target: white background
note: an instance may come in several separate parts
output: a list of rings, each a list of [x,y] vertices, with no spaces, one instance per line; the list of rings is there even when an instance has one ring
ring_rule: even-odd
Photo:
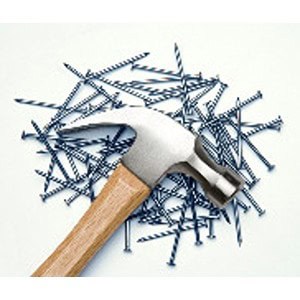
[[[175,41],[180,47],[186,71],[191,73],[202,71],[205,78],[219,74],[221,79],[230,85],[225,97],[230,104],[239,96],[243,99],[259,90],[263,91],[264,99],[247,108],[247,118],[254,121],[266,121],[280,114],[285,122],[281,132],[268,132],[254,138],[255,142],[278,168],[270,174],[254,159],[256,173],[262,178],[252,194],[268,212],[264,217],[258,218],[254,210],[241,217],[244,240],[241,249],[236,245],[234,228],[221,222],[216,227],[217,241],[205,240],[205,244],[199,248],[194,246],[191,239],[184,237],[179,249],[176,268],[169,268],[165,263],[169,258],[173,238],[141,244],[132,243],[133,254],[123,254],[123,244],[122,231],[117,232],[105,247],[93,260],[82,275],[87,276],[128,275],[142,276],[161,275],[179,276],[184,275],[299,275],[300,268],[299,211],[300,205],[297,193],[299,161],[297,157],[299,146],[298,117],[300,93],[298,86],[299,71],[300,29],[299,25],[271,25],[155,24],[57,25],[0,25],[1,46],[0,51],[1,150],[0,157],[1,174],[0,229],[0,275],[28,276],[49,255],[75,224],[89,205],[88,201],[80,200],[67,208],[62,201],[50,201],[42,204],[38,196],[42,189],[42,182],[33,171],[40,163],[34,152],[37,148],[36,143],[20,141],[21,130],[30,128],[30,120],[43,121],[47,113],[41,109],[17,105],[12,99],[21,97],[61,103],[77,79],[64,69],[62,62],[69,62],[83,71],[89,68],[96,70],[141,52],[150,51],[151,55],[144,63],[175,68],[173,50]],[[134,240],[139,237],[144,229],[133,226]]]

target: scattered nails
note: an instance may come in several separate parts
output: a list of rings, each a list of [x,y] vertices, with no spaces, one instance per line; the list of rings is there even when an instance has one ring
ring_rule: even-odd
[[[235,228],[238,245],[242,243],[240,211],[248,212],[252,206],[261,217],[265,212],[249,191],[259,182],[255,166],[249,163],[244,147],[248,147],[270,171],[275,168],[252,142],[252,137],[267,130],[280,131],[283,122],[280,116],[264,123],[245,121],[247,107],[263,97],[260,90],[244,100],[231,101],[231,106],[225,111],[218,113],[217,109],[228,86],[220,80],[218,76],[205,78],[202,71],[195,75],[186,72],[179,47],[175,43],[175,70],[143,64],[139,61],[147,59],[149,52],[141,53],[97,71],[91,69],[80,71],[69,64],[64,64],[67,69],[76,76],[78,82],[61,103],[32,100],[22,98],[14,99],[18,104],[53,110],[53,117],[40,128],[35,121],[31,122],[36,132],[22,131],[21,140],[29,141],[36,140],[43,148],[37,152],[48,158],[48,165],[45,171],[36,170],[37,174],[44,178],[44,188],[41,197],[44,202],[50,197],[58,197],[60,192],[67,190],[74,193],[64,201],[69,205],[77,198],[86,197],[93,201],[97,190],[96,183],[101,179],[106,179],[111,171],[115,169],[121,156],[134,143],[134,137],[127,134],[129,129],[123,126],[114,134],[98,138],[86,137],[73,137],[59,134],[58,129],[67,123],[112,109],[118,109],[127,105],[153,106],[173,118],[192,132],[202,137],[204,147],[212,158],[218,163],[239,173],[245,179],[245,186],[229,206],[221,209],[209,202],[199,184],[192,179],[179,174],[169,174],[152,192],[148,199],[124,222],[124,252],[131,252],[131,226],[135,223],[166,229],[140,237],[137,242],[143,242],[155,240],[170,236],[175,236],[168,264],[174,266],[183,232],[193,233],[195,246],[204,244],[199,235],[208,227],[208,239],[215,239],[215,221],[223,218],[230,226],[232,217]],[[176,109],[172,110],[159,107],[169,101],[177,102]],[[121,73],[127,69],[134,78],[130,81]],[[87,96],[83,96],[82,90],[94,90]],[[116,77],[110,77],[112,72]]]

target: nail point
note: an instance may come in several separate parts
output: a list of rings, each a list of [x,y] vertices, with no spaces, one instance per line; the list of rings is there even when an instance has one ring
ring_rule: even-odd
[[[259,212],[259,217],[263,216],[266,212],[266,210],[261,210],[263,211]]]

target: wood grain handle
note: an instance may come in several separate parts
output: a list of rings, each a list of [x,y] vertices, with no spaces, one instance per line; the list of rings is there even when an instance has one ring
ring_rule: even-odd
[[[49,257],[32,275],[37,277],[48,276],[76,276],[81,272],[88,262],[94,255],[104,244],[118,227],[124,222],[131,212],[135,210],[150,193],[150,188],[127,169],[124,165],[120,164],[111,176],[99,195],[93,202],[90,207],[70,233],[66,238]]]

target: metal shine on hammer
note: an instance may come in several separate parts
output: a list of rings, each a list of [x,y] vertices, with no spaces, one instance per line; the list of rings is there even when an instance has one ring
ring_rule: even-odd
[[[85,129],[98,127],[102,125],[128,125],[136,132],[136,139],[130,149],[123,157],[117,168],[113,173],[99,195],[95,199],[90,207],[71,232],[48,259],[37,269],[33,276],[75,276],[79,274],[94,255],[105,243],[113,233],[146,198],[161,179],[168,173],[179,172],[191,176],[200,183],[208,199],[218,207],[224,207],[243,187],[243,179],[228,168],[218,165],[210,159],[202,146],[201,138],[196,136],[169,117],[155,110],[143,107],[127,107],[98,114],[86,119],[80,120],[63,128],[60,132],[62,134]]]

